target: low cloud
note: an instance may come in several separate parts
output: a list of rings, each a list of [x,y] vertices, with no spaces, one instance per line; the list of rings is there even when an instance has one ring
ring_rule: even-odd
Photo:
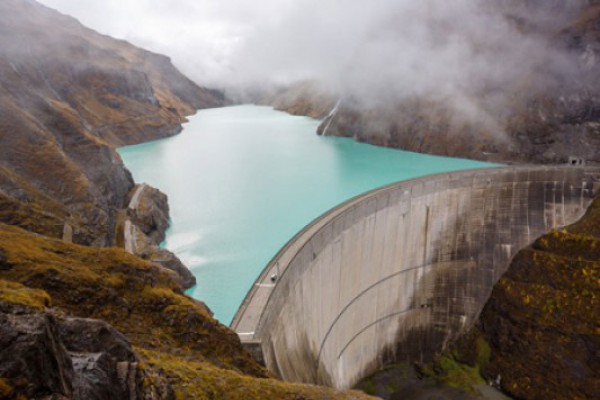
[[[242,87],[259,87],[269,84],[288,84],[301,80],[314,80],[333,92],[375,105],[408,97],[428,96],[434,99],[454,98],[453,103],[467,113],[480,113],[482,108],[471,100],[483,93],[490,107],[500,106],[512,88],[526,80],[536,81],[535,71],[542,67],[556,77],[569,69],[569,60],[546,43],[547,32],[554,32],[570,20],[587,0],[359,0],[350,2],[341,0],[219,0],[191,0],[174,2],[166,0],[108,0],[102,1],[41,0],[46,4],[78,18],[85,24],[97,30],[171,56],[180,69],[201,84],[225,88]]]

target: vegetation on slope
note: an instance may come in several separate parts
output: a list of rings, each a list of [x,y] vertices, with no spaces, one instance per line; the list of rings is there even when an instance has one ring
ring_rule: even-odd
[[[268,372],[259,366],[242,347],[236,334],[212,318],[205,306],[184,295],[169,271],[141,260],[117,248],[97,249],[65,243],[33,234],[14,227],[0,225],[0,304],[20,304],[40,310],[52,306],[47,310],[59,315],[103,319],[128,337],[146,369],[156,373],[170,384],[177,399],[202,398],[245,399],[256,398],[332,399],[341,398],[367,398],[357,393],[337,393],[330,389],[287,384],[270,378]],[[148,372],[145,385],[152,385],[162,381],[153,380]],[[2,384],[15,386],[15,382],[5,380]]]
[[[468,388],[480,383],[482,378],[494,384],[513,397],[523,399],[590,399],[600,392],[600,294],[600,199],[596,199],[581,220],[563,230],[555,230],[537,239],[531,246],[520,251],[514,258],[508,271],[497,284],[480,317],[478,325],[472,332],[459,340],[452,349],[420,370],[427,376],[432,376],[442,382]],[[460,371],[473,372],[464,375]]]
[[[491,347],[492,352],[489,365],[484,369],[486,376],[499,382],[503,390],[517,398],[540,399],[588,399],[600,392],[600,307],[600,237],[598,230],[600,223],[600,200],[596,200],[589,212],[581,221],[563,231],[555,231],[538,239],[531,247],[523,250],[515,257],[508,272],[497,285],[480,318],[480,329]]]

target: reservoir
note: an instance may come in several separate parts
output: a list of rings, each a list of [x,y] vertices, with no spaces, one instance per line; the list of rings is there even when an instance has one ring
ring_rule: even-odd
[[[291,116],[268,107],[246,105],[200,111],[191,118],[180,135],[139,145],[120,148],[119,152],[137,183],[145,182],[168,194],[172,221],[164,246],[177,254],[197,278],[197,286],[189,290],[188,294],[207,303],[220,321],[228,324],[254,281],[268,262],[287,241],[312,220],[342,202],[367,191],[393,182],[439,172],[496,166],[491,164],[468,160],[432,156],[372,146],[346,138],[316,136],[319,121],[304,117]]]

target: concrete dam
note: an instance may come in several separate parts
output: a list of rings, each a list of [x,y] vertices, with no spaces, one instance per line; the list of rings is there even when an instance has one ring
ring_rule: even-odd
[[[344,203],[314,221],[292,239],[269,263],[255,283],[234,318],[232,325],[246,347],[276,375],[287,381],[321,384],[343,389],[348,388],[389,362],[402,361],[427,361],[472,327],[491,293],[493,287],[508,267],[513,255],[545,232],[573,223],[582,216],[600,188],[600,167],[526,167],[509,167],[446,173],[397,183],[368,193]]]

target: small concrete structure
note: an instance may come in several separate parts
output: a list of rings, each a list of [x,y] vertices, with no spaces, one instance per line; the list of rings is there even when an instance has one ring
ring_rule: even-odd
[[[568,165],[575,166],[585,166],[585,160],[581,158],[575,157],[574,158],[573,156],[568,158]]]
[[[62,239],[64,242],[71,243],[73,242],[73,229],[71,225],[67,222],[65,222],[63,226],[63,232]]]
[[[123,225],[124,241],[124,247],[126,251],[132,254],[136,254],[138,250],[137,247],[137,238],[138,228],[131,220],[128,215]],[[137,212],[141,196],[144,191],[148,186],[144,183],[137,185],[129,203],[128,208],[129,212]]]
[[[140,198],[143,192],[147,187],[148,186],[144,183],[138,185],[137,186],[128,206],[128,209],[133,211],[137,210],[139,203]]]
[[[127,218],[124,223],[124,230],[123,228],[124,236],[124,247],[127,252],[131,254],[136,254],[137,246],[136,242],[137,240],[137,227]]]
[[[446,173],[398,183],[373,191],[342,204],[311,223],[285,246],[267,266],[250,291],[233,320],[232,327],[248,347],[263,360],[268,369],[286,381],[322,384],[345,389],[389,362],[426,360],[446,349],[452,341],[472,327],[497,281],[506,270],[515,253],[547,231],[572,223],[582,216],[599,188],[600,167],[537,167],[509,167]]]

